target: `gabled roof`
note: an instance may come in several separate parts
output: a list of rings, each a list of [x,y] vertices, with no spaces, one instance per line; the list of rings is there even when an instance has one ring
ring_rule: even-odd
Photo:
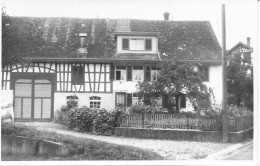
[[[242,42],[240,42],[238,43],[229,50],[228,50],[226,54],[229,55],[230,54],[236,49],[240,47],[242,47],[247,49],[251,52],[253,52],[253,48],[246,44]]]
[[[86,58],[111,58],[115,59],[126,58],[126,55],[116,54],[116,46],[115,31],[117,23],[117,20],[113,19],[90,19],[68,18],[42,18],[20,17],[11,17],[13,24],[17,24],[21,35],[27,35],[27,41],[30,40],[30,44],[27,44],[25,49],[27,52],[23,53],[23,56],[37,58],[35,57],[48,58],[76,58],[78,54],[77,50],[80,45],[79,33],[86,33],[87,54]],[[139,34],[141,31],[150,34],[158,34],[158,47],[159,55],[152,55],[155,60],[167,60],[171,59],[196,60],[221,61],[221,49],[209,21],[169,21],[147,20],[142,20],[130,19],[129,21],[131,33]],[[134,59],[143,58],[143,56],[131,55]],[[147,61],[152,57],[146,55]]]

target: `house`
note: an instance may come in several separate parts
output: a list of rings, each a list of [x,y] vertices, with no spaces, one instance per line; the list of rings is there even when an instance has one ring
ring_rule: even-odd
[[[247,44],[240,42],[238,43],[229,50],[227,52],[227,58],[228,62],[229,62],[236,59],[237,57],[239,61],[240,61],[242,66],[248,67],[248,72],[247,70],[248,76],[252,78],[253,74],[252,68],[253,66],[252,61],[252,57],[253,49],[250,45],[250,37],[247,37]]]
[[[253,68],[252,57],[253,49],[250,45],[250,39],[248,36],[247,40],[247,44],[240,42],[233,47],[228,51],[227,52],[227,56],[228,64],[227,68],[229,72],[227,74],[227,81],[229,97],[229,104],[236,105],[237,107],[241,107],[241,106],[253,109]]]
[[[69,104],[73,102],[80,106],[86,105],[92,108],[100,108],[113,109],[117,106],[129,106],[138,102],[138,96],[136,96],[136,86],[139,81],[151,80],[158,72],[158,65],[162,62],[170,60],[174,57],[179,60],[190,62],[201,65],[205,74],[205,84],[213,89],[217,101],[220,102],[222,94],[221,59],[221,49],[209,21],[181,21],[155,20],[116,19],[88,19],[66,18],[40,18],[14,17],[12,18],[20,27],[21,33],[30,32],[36,42],[37,46],[29,46],[32,51],[24,56],[24,63],[18,64],[11,66],[4,66],[2,72],[2,90],[13,90],[14,96],[14,116],[16,121],[48,121],[53,120],[55,111],[60,109],[63,105]],[[182,97],[180,102],[185,103],[186,99]],[[181,105],[186,108],[186,103]],[[191,51],[185,51],[189,47]],[[159,103],[163,103],[161,98]]]

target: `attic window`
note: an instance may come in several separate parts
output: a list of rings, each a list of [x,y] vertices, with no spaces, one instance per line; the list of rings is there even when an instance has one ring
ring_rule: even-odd
[[[133,50],[144,50],[145,43],[144,39],[131,38],[130,41],[130,48],[128,49]]]

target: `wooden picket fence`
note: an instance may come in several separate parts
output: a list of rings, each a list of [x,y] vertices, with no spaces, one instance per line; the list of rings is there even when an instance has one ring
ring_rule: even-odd
[[[210,116],[212,117],[201,116],[186,114],[178,114],[156,113],[131,113],[125,117],[121,124],[121,127],[125,127],[146,128],[151,128],[174,129],[191,129],[207,131],[221,131],[222,129],[222,117],[218,116]],[[229,120],[229,130],[230,132],[241,131],[253,127],[253,116],[251,115],[246,115],[248,116],[234,117],[230,117]]]

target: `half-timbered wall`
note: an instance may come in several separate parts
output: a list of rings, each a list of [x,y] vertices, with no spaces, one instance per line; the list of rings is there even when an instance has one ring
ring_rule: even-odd
[[[66,63],[32,63],[30,64],[19,64],[11,66],[7,66],[2,69],[2,82],[1,86],[2,90],[10,90],[10,85],[11,73],[21,73],[21,75],[24,73],[37,73],[41,74],[52,73],[56,73],[56,89],[53,91],[60,92],[75,92],[98,93],[112,93],[112,87],[113,89],[112,83],[110,80],[110,64],[88,64]],[[84,79],[84,83],[77,85],[72,83],[72,66],[79,66],[83,67],[84,71],[83,75]]]
[[[29,64],[29,63],[27,64],[19,64],[12,66],[12,72],[25,73],[55,73],[55,63],[33,63]]]
[[[58,63],[57,66],[57,92],[83,92],[92,93],[90,92],[97,93],[112,93],[112,83],[110,80],[110,65],[108,64],[87,64],[67,63]],[[84,76],[83,74],[84,79],[84,83],[79,85],[77,83],[77,85],[72,83],[72,66],[80,66],[84,68]]]
[[[29,63],[27,64],[18,64],[11,66],[5,66],[2,70],[2,90],[9,90],[10,88],[11,73],[22,73],[20,74],[27,73],[45,73],[43,74],[50,73],[55,73],[55,63],[33,63],[29,64]]]
[[[2,70],[2,76],[1,81],[2,79],[1,88],[3,90],[10,90],[10,76],[11,70],[10,66],[5,66]]]

